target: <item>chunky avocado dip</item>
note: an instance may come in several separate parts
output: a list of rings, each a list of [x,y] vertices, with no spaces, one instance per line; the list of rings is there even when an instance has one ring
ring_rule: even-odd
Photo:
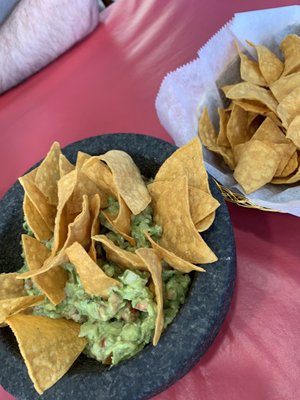
[[[88,343],[84,351],[86,355],[106,364],[115,365],[121,361],[129,358],[138,352],[152,340],[155,328],[156,312],[156,305],[149,272],[125,269],[111,262],[103,261],[103,253],[101,247],[98,254],[102,253],[102,260],[98,260],[102,269],[107,275],[116,279],[122,283],[122,287],[111,287],[107,300],[87,294],[75,269],[71,263],[65,263],[64,268],[68,273],[69,278],[65,287],[65,298],[60,304],[54,305],[47,299],[41,304],[33,308],[33,314],[46,316],[52,318],[62,318],[71,319],[81,324],[79,336],[86,338]],[[161,235],[162,229],[153,223],[152,216],[152,210],[149,205],[142,213],[132,217],[131,233],[136,242],[136,246],[132,246],[107,222],[102,214],[100,216],[102,232],[121,248],[134,252],[136,248],[150,246],[143,233],[146,229],[152,238],[157,241]],[[164,263],[162,275],[164,297],[164,328],[174,319],[180,307],[184,302],[190,282],[189,274],[184,274],[172,269]],[[40,291],[30,278],[25,281],[25,287],[29,295],[38,295]],[[118,214],[118,202],[110,197],[107,211],[111,214]],[[45,245],[51,247],[52,240]],[[26,270],[25,264],[21,272]]]

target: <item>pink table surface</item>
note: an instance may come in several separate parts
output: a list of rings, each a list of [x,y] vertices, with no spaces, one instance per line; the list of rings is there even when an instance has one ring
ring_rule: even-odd
[[[135,132],[147,134],[171,141],[170,137],[160,124],[156,114],[154,103],[161,82],[166,73],[194,58],[198,49],[236,12],[289,5],[291,1],[234,0],[228,1],[180,0],[172,1],[150,0],[119,0],[102,15],[103,21],[94,33],[46,68],[0,98],[0,197],[14,183],[18,176],[44,155],[53,141],[57,140],[64,146],[74,141],[98,134],[114,132]],[[235,205],[229,205],[237,247],[237,284],[230,312],[217,338],[207,353],[189,373],[166,391],[156,396],[154,400],[201,400],[291,400],[300,398],[300,334],[300,266],[300,219],[289,215],[269,213],[241,208]],[[0,400],[14,399],[0,387]]]

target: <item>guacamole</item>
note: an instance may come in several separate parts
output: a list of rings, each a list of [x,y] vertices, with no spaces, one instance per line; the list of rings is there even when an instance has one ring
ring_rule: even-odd
[[[62,318],[71,319],[81,324],[80,336],[86,338],[88,343],[84,351],[87,356],[94,358],[105,364],[115,365],[121,361],[131,357],[152,341],[155,328],[156,314],[156,306],[149,272],[121,269],[117,264],[99,259],[99,265],[107,275],[116,279],[122,283],[122,287],[111,287],[107,300],[87,294],[74,267],[70,262],[63,265],[69,277],[65,287],[65,298],[60,304],[54,305],[47,299],[40,305],[34,307],[33,314],[46,316],[52,318]],[[132,235],[136,241],[136,246],[132,246],[120,235],[115,231],[102,214],[100,214],[101,226],[101,233],[105,234],[118,245],[127,250],[132,251],[140,247],[149,247],[149,243],[142,233],[146,229],[153,239],[158,241],[163,229],[153,223],[151,207],[148,206],[141,214],[132,217]],[[164,297],[164,327],[171,323],[185,299],[190,282],[189,274],[184,274],[172,269],[165,263],[162,274]],[[25,287],[29,295],[41,294],[30,278],[25,281]],[[110,197],[107,211],[115,215],[118,211],[118,202]],[[52,239],[46,245],[51,247]],[[26,269],[26,265],[22,269],[22,273]],[[103,253],[100,248],[98,253]]]

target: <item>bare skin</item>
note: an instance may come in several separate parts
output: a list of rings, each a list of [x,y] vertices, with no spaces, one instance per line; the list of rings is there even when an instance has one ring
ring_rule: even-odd
[[[4,92],[22,81],[48,64],[77,42],[94,30],[98,24],[99,20],[99,12],[97,0],[53,0],[49,1],[41,0],[22,0],[15,8],[9,17],[0,28],[0,93]]]

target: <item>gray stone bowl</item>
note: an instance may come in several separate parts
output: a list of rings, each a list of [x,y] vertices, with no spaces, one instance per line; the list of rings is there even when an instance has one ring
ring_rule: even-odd
[[[236,262],[234,236],[226,204],[212,179],[209,179],[211,191],[221,204],[216,213],[215,224],[202,236],[218,257],[218,262],[211,265],[204,265],[206,274],[192,273],[192,282],[186,302],[180,310],[176,318],[163,334],[157,346],[148,345],[144,350],[131,359],[111,368],[102,365],[96,361],[81,355],[63,378],[41,396],[36,393],[30,380],[14,336],[8,327],[0,329],[0,384],[19,400],[45,399],[50,400],[88,400],[92,399],[111,400],[131,400],[148,399],[166,389],[189,371],[201,358],[213,342],[225,318],[230,304],[235,282]],[[94,155],[106,152],[111,149],[120,149],[130,153],[143,174],[147,177],[153,177],[164,160],[177,149],[174,145],[153,137],[137,134],[127,134],[121,133],[97,136],[74,143],[62,150],[72,163],[74,161],[78,150]],[[16,182],[0,202],[0,273],[14,271],[22,267],[20,240],[23,219],[22,208],[23,189]]]

